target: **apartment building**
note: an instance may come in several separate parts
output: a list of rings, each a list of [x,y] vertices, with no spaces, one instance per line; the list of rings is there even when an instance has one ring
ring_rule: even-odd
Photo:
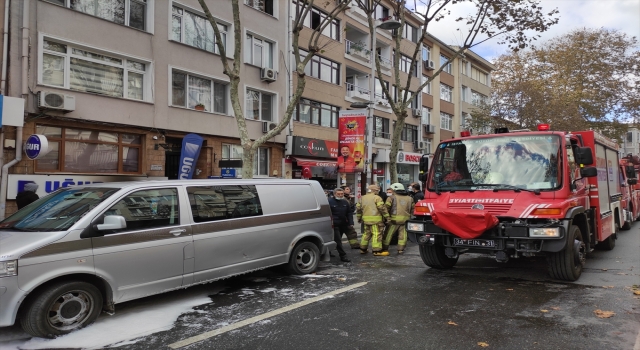
[[[372,50],[366,12],[353,5],[337,18],[321,41],[325,48],[313,61],[312,66],[307,75],[306,87],[292,122],[292,131],[286,151],[285,172],[295,178],[300,177],[304,168],[309,167],[313,177],[329,189],[341,183],[353,187],[357,184],[356,174],[338,174],[335,167],[338,150],[337,116],[341,109],[351,109],[350,105],[355,102],[372,102],[373,114],[369,127],[373,128],[371,164],[372,180],[386,188],[389,184],[389,152],[391,145],[391,137],[396,120],[388,101],[383,95],[382,84],[391,90],[392,94],[397,94],[392,66],[394,51],[394,36],[398,32],[376,28],[375,54],[380,58],[383,77],[382,82],[376,77],[371,77],[372,61]],[[407,183],[417,180],[419,158],[423,151],[420,129],[422,113],[421,104],[421,94],[417,94],[408,111],[409,116],[403,129],[401,151],[398,155],[398,172],[400,181]],[[419,41],[420,19],[408,12],[402,39],[400,65],[401,82],[406,82],[412,54]],[[394,13],[389,3],[383,2],[376,10],[375,19],[377,25]],[[313,27],[313,23],[305,23],[306,28],[301,35],[300,45],[305,46]],[[421,83],[420,67],[415,72],[409,91],[415,92]],[[331,8],[319,4],[312,12],[319,17],[326,15]],[[374,78],[373,91],[369,86]]]
[[[630,127],[627,132],[623,139],[619,152],[621,157],[625,157],[630,154],[634,156],[640,156],[640,130],[634,127]]]
[[[457,74],[458,84],[460,86],[459,103],[461,110],[459,127],[463,130],[474,131],[469,129],[468,121],[470,120],[473,109],[481,107],[490,103],[491,89],[491,71],[495,70],[495,66],[471,50],[466,50],[463,58],[457,59],[458,63],[459,74]],[[486,126],[483,132],[488,133],[492,132],[490,126]],[[457,50],[459,47],[452,47]]]
[[[212,27],[207,22],[197,0],[118,0],[106,1],[24,0],[10,2],[10,36],[7,95],[26,99],[25,122],[23,129],[4,128],[5,146],[12,140],[20,140],[16,133],[21,132],[22,140],[32,134],[47,135],[50,151],[45,157],[35,160],[23,159],[9,169],[8,200],[14,199],[22,180],[40,183],[41,191],[51,192],[60,186],[97,181],[112,181],[127,178],[176,178],[183,137],[192,132],[205,139],[195,166],[194,179],[221,175],[221,169],[237,167],[242,151],[230,98],[229,78],[224,74]],[[288,83],[285,74],[287,62],[280,53],[289,46],[287,19],[289,7],[282,1],[245,1],[239,4],[244,58],[241,67],[242,80],[239,88],[250,137],[255,139],[280,118],[287,104]],[[276,176],[281,170],[286,137],[280,134],[258,150],[254,163],[254,176]],[[209,0],[208,4],[219,23],[228,58],[233,65],[234,29],[231,3]],[[6,152],[5,163],[15,158],[15,152]],[[8,212],[15,210],[10,201]]]

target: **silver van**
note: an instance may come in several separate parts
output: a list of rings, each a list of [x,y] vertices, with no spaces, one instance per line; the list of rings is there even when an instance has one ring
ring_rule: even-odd
[[[0,326],[11,326],[18,319],[26,332],[39,337],[53,337],[71,332],[94,321],[102,310],[113,314],[115,304],[147,296],[283,264],[294,274],[306,274],[316,271],[319,260],[329,260],[329,251],[335,248],[330,209],[322,188],[317,182],[301,180],[254,179],[248,180],[217,180],[148,181],[95,184],[61,189],[29,205],[0,223]]]

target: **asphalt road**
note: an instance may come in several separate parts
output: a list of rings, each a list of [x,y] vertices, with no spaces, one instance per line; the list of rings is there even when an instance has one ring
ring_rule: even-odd
[[[519,258],[502,264],[481,255],[463,255],[455,268],[444,271],[427,268],[421,260],[416,245],[410,245],[405,255],[384,257],[358,254],[358,250],[348,250],[352,263],[341,263],[336,256],[331,262],[323,263],[314,277],[289,277],[276,268],[188,289],[118,305],[117,313],[136,308],[141,303],[161,305],[172,298],[196,291],[210,291],[211,301],[179,316],[171,329],[118,344],[120,349],[169,349],[171,344],[214,330],[222,332],[179,349],[472,349],[479,348],[500,349],[634,349],[634,345],[640,350],[640,297],[634,294],[634,285],[640,285],[640,224],[636,223],[630,231],[622,231],[615,250],[608,252],[597,251],[589,256],[585,271],[578,282],[570,283],[553,280],[547,275],[545,258]],[[14,341],[29,338],[12,327]],[[599,318],[596,309],[615,313],[609,318]],[[350,286],[354,289],[333,295],[322,296]],[[297,303],[310,300],[315,297],[320,300],[296,307]],[[255,321],[234,329],[234,325],[247,320]]]

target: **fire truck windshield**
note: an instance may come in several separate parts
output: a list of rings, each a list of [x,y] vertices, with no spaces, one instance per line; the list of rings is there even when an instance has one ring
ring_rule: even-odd
[[[560,136],[551,134],[527,135],[501,134],[494,137],[482,138],[475,138],[441,143],[436,151],[432,165],[433,169],[428,185],[429,190],[442,191],[496,189],[537,191],[556,189],[561,185],[561,173],[558,160],[562,153]]]

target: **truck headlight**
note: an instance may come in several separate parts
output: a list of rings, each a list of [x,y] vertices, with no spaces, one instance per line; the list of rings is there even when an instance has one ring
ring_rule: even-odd
[[[560,237],[560,229],[556,227],[557,228],[530,228],[529,231],[529,236],[532,237]]]
[[[0,278],[3,277],[13,276],[17,275],[17,260],[14,260],[10,261],[4,261],[0,262]]]
[[[424,224],[422,223],[408,223],[407,226],[407,230],[412,231],[418,231],[420,232],[424,231]]]

